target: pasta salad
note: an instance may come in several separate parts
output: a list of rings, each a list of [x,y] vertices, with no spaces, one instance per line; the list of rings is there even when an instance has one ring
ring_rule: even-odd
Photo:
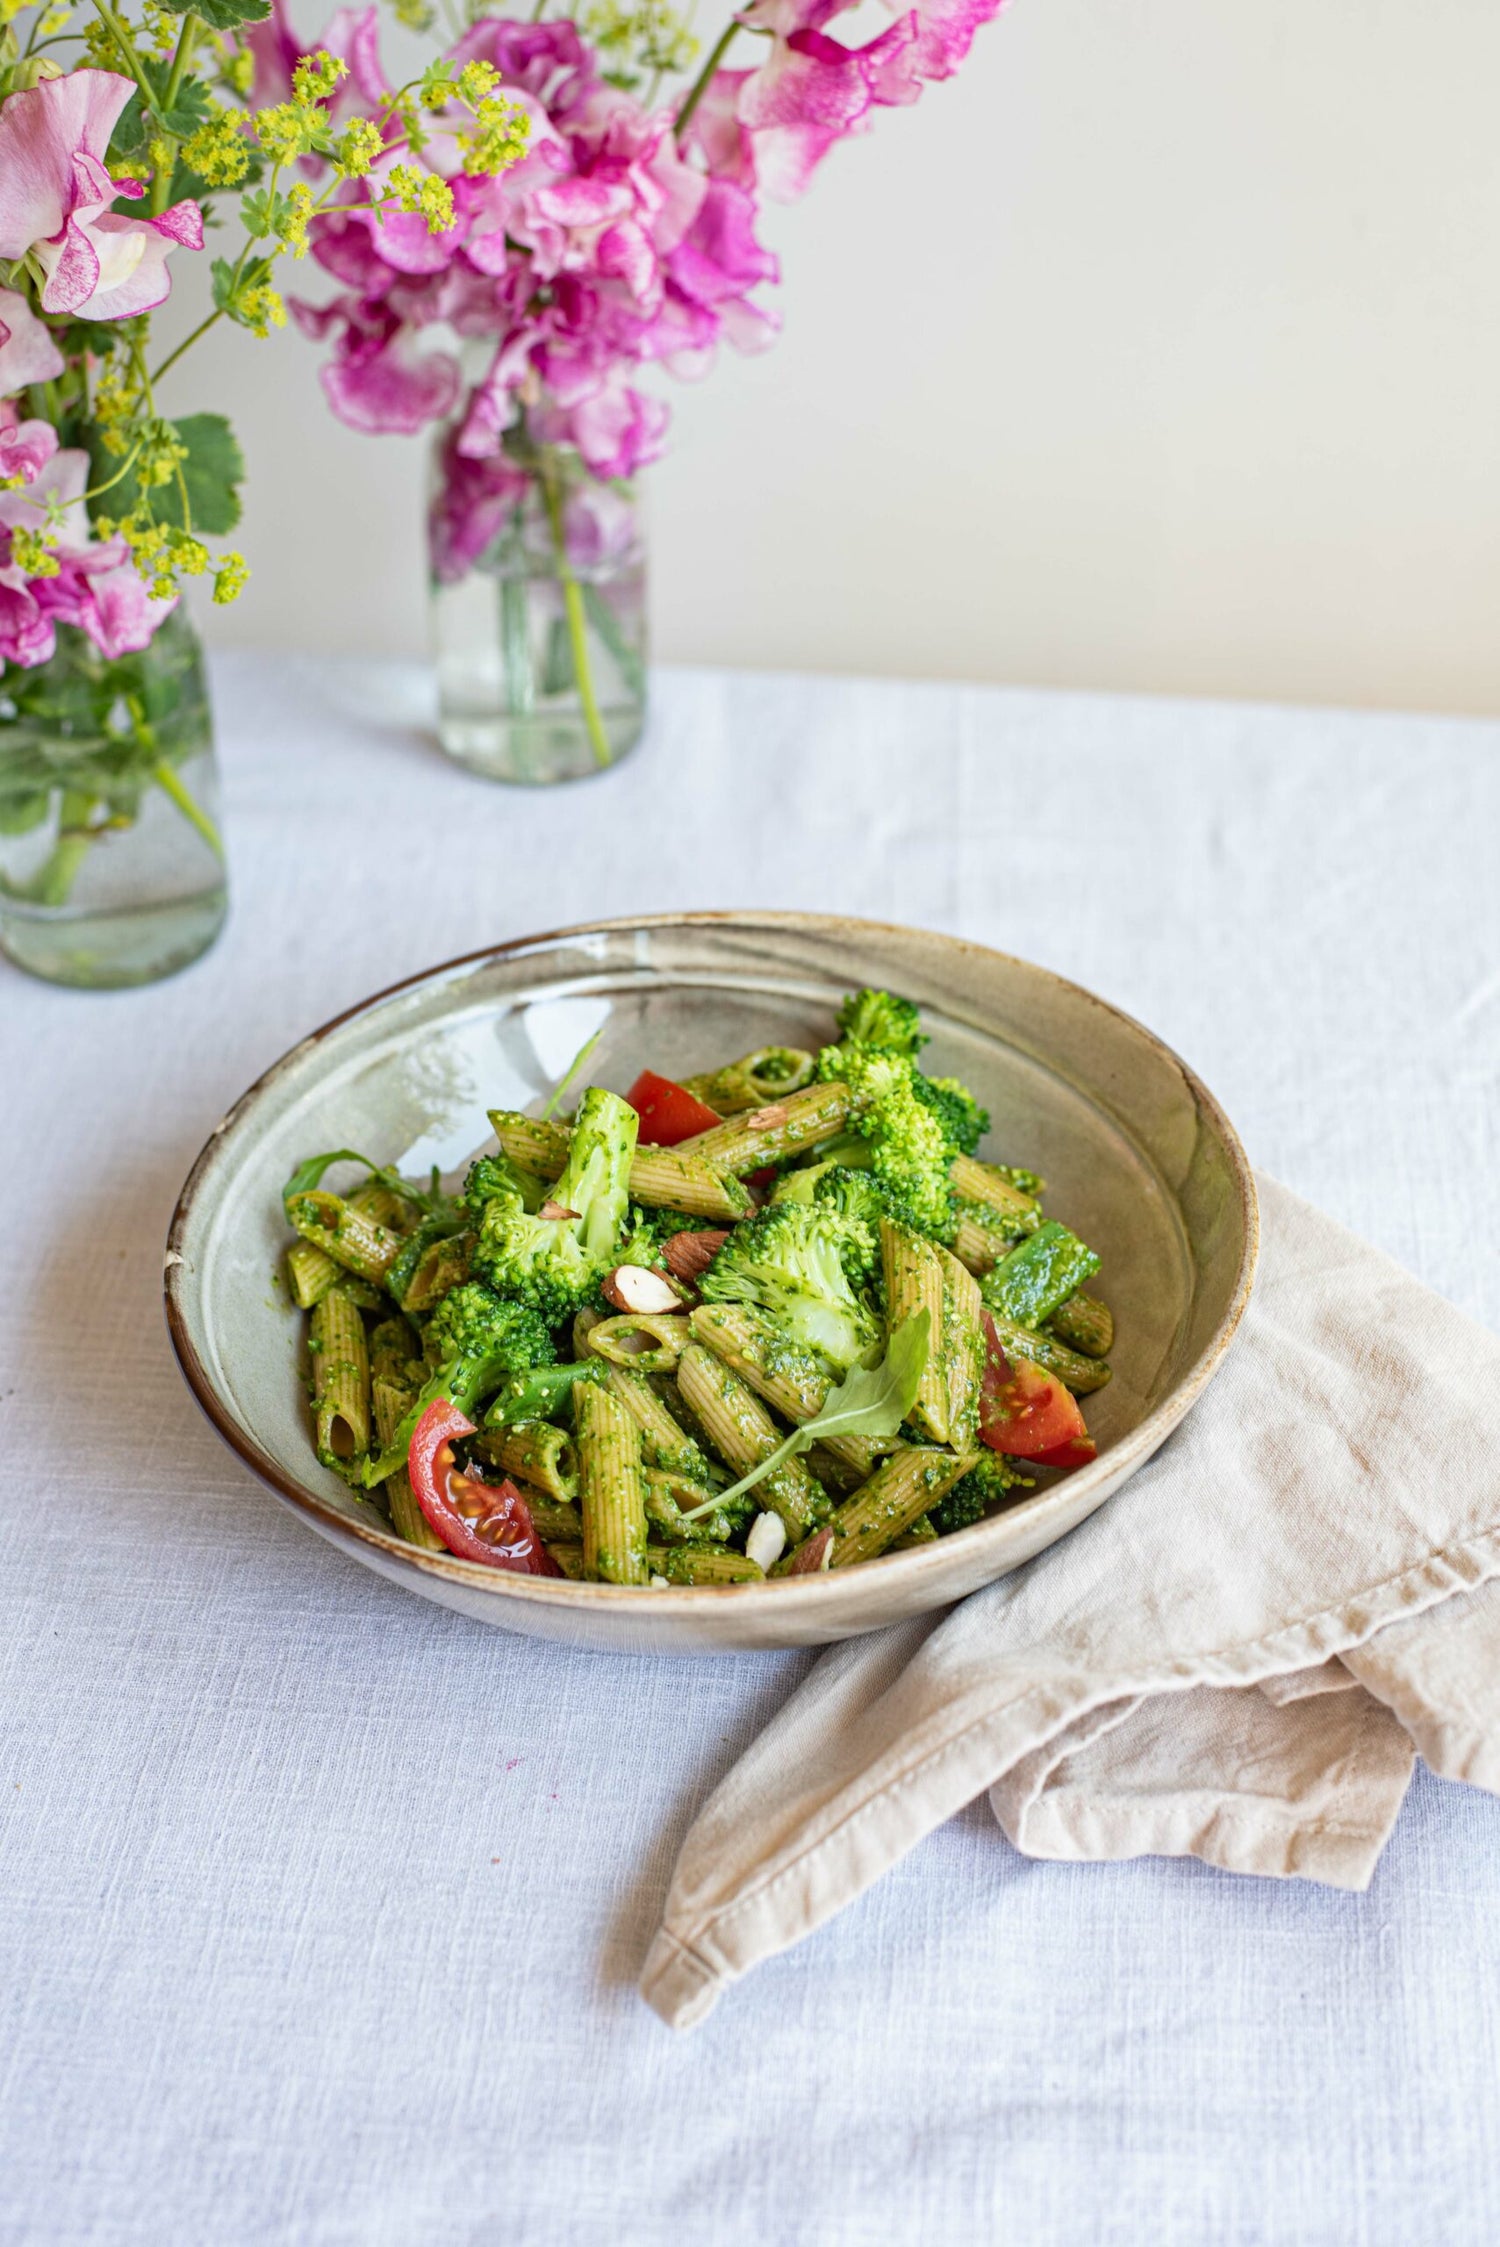
[[[407,1544],[499,1569],[615,1585],[741,1587],[776,1576],[845,1568],[961,1531],[1034,1486],[1031,1469],[1072,1470],[1096,1456],[1078,1400],[1108,1382],[1112,1312],[1086,1288],[1100,1259],[1073,1231],[1043,1214],[1041,1177],[978,1156],[990,1119],[963,1083],[923,1072],[918,1008],[891,993],[865,989],[847,997],[821,1052],[768,1047],[678,1083],[645,1068],[625,1096],[591,1084],[568,1115],[490,1111],[496,1150],[476,1158],[457,1193],[404,1178],[347,1148],[310,1157],[284,1186],[288,1285],[308,1320],[311,1435],[318,1456]],[[344,1194],[324,1186],[328,1173],[353,1164],[365,1175]]]

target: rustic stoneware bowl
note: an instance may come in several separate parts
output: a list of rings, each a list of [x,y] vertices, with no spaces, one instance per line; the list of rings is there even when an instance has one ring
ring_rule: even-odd
[[[620,921],[530,938],[456,961],[381,994],[307,1038],[247,1092],[209,1140],[185,1185],[171,1227],[164,1282],[170,1335],[191,1390],[224,1439],[284,1503],[344,1552],[407,1588],[487,1624],[603,1648],[709,1653],[834,1641],[961,1598],[1050,1546],[1096,1509],[1160,1446],[1220,1366],[1250,1292],[1258,1215],[1251,1172],[1234,1132],[1209,1092],[1156,1037],[1085,991],[1022,961],[941,935],[871,923],[795,914],[681,914]],[[938,1542],[847,1570],[747,1587],[646,1590],[523,1577],[416,1550],[389,1533],[311,1454],[298,1314],[273,1278],[286,1240],[278,1189],[300,1159],[324,1148],[349,1145],[410,1174],[459,1173],[487,1139],[485,1108],[525,1106],[550,1090],[586,1038],[599,1031],[589,1077],[623,1090],[643,1065],[682,1075],[768,1043],[825,1043],[839,996],[869,982],[917,999],[932,1037],[927,1066],[965,1078],[993,1113],[985,1152],[1044,1172],[1050,1210],[1081,1231],[1104,1258],[1098,1286],[1117,1314],[1114,1381],[1086,1406],[1101,1456],[998,1516]]]

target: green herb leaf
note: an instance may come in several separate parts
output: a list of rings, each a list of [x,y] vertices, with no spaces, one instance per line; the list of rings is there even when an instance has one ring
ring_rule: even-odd
[[[930,1351],[930,1319],[925,1308],[904,1321],[891,1335],[883,1359],[874,1368],[855,1368],[829,1394],[820,1412],[793,1431],[769,1456],[732,1487],[706,1504],[683,1514],[687,1521],[741,1497],[787,1460],[829,1435],[886,1438],[895,1435],[913,1406]]]
[[[552,1118],[569,1086],[584,1066],[598,1044],[603,1033],[599,1030],[592,1034],[583,1044],[556,1085],[542,1113],[543,1121]]]
[[[294,1172],[281,1189],[284,1207],[298,1196],[316,1190],[327,1170],[336,1163],[347,1161],[358,1163],[370,1172],[371,1178],[424,1210],[433,1211],[442,1203],[442,1195],[418,1188],[393,1171],[350,1149],[338,1149],[308,1158]]]
[[[231,31],[243,24],[263,21],[271,15],[271,0],[162,0],[168,12],[180,15],[192,12],[215,31]]]
[[[153,488],[149,495],[150,510],[155,520],[195,534],[223,535],[235,527],[241,516],[238,486],[246,471],[242,451],[226,417],[213,413],[197,413],[171,423],[187,453],[179,468],[188,500],[185,514],[182,489],[175,476],[168,484]],[[116,520],[128,516],[143,498],[133,470],[114,482],[119,463],[99,445],[92,452],[95,484],[110,484],[97,503],[101,512]]]

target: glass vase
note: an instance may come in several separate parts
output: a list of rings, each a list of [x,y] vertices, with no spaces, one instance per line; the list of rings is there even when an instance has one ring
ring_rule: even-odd
[[[75,626],[58,625],[55,656],[31,670],[11,665],[0,680],[0,947],[19,967],[52,982],[97,989],[143,984],[171,974],[200,956],[216,939],[227,912],[227,882],[218,822],[217,779],[210,711],[198,636],[179,606],[140,653],[109,659]]]
[[[523,464],[458,462],[449,439],[437,448],[430,516],[431,608],[442,748],[458,762],[487,778],[533,786],[582,778],[615,766],[640,740],[646,712],[645,554],[639,497],[634,483],[594,479],[570,447],[534,448]]]

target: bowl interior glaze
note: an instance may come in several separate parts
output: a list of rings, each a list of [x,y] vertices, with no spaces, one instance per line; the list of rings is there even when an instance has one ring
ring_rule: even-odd
[[[685,1652],[816,1643],[856,1633],[962,1596],[1051,1544],[1103,1501],[1164,1439],[1216,1369],[1248,1295],[1256,1251],[1256,1197],[1243,1150],[1211,1095],[1158,1039],[1087,992],[1025,962],[936,934],[813,915],[668,915],[539,936],[449,964],[371,1000],[302,1042],[248,1091],[206,1145],[182,1193],[167,1246],[166,1297],[171,1335],[189,1385],[221,1433],[276,1494],[343,1549],[399,1583],[488,1623],[599,1646]],[[925,1066],[966,1079],[993,1114],[983,1153],[1042,1171],[1049,1205],[1101,1252],[1099,1287],[1117,1316],[1113,1382],[1086,1405],[1099,1461],[958,1536],[847,1571],[741,1589],[650,1591],[524,1578],[418,1552],[395,1537],[310,1452],[299,1314],[276,1277],[286,1239],[278,1190],[298,1160],[327,1147],[350,1146],[414,1175],[435,1164],[452,1180],[491,1140],[484,1110],[535,1103],[597,1031],[587,1076],[623,1092],[643,1065],[682,1075],[767,1043],[825,1043],[837,999],[862,982],[894,988],[919,1001],[932,1039]]]

